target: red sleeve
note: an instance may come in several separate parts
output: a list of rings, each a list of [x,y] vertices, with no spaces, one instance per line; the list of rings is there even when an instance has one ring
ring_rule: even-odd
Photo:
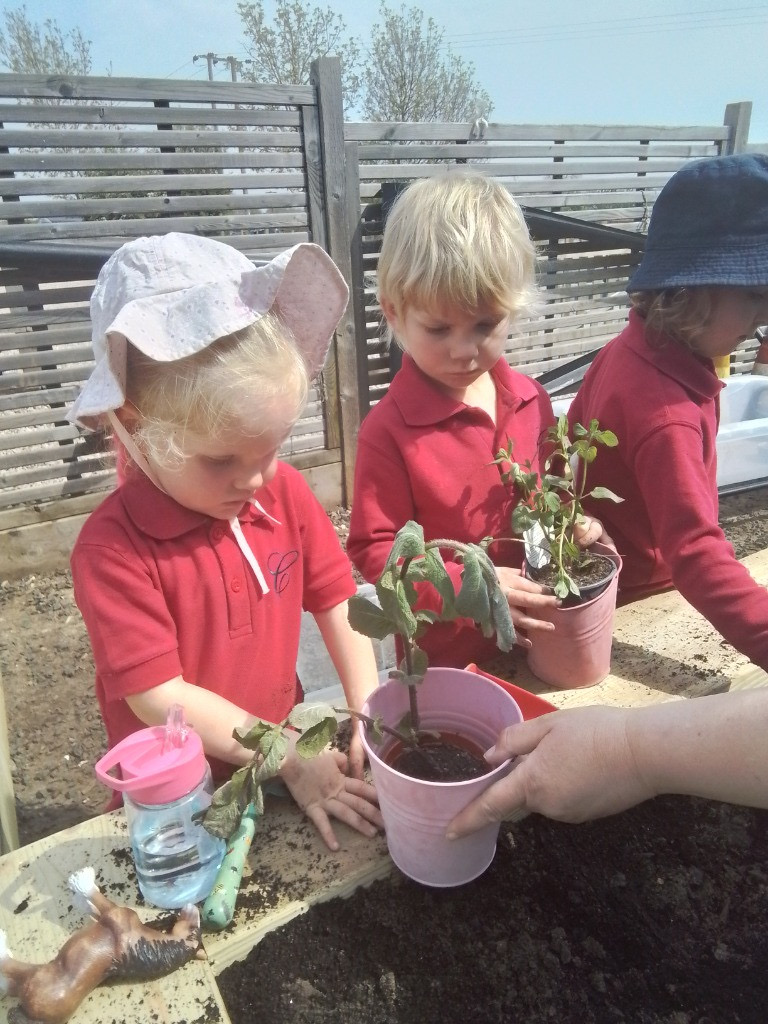
[[[292,485],[302,542],[302,555],[304,563],[304,581],[303,608],[313,614],[329,610],[355,594],[356,587],[348,558],[341,545],[332,522],[300,473],[292,469]]]
[[[103,681],[111,700],[142,692],[182,674],[176,628],[163,595],[142,562],[111,545],[77,542],[71,560],[75,598],[89,634],[97,674]]]
[[[700,432],[689,424],[671,424],[650,434],[636,450],[635,471],[640,491],[652,497],[649,510],[657,544],[670,571],[675,587],[731,644],[764,669],[768,670],[768,591],[753,579],[746,568],[738,561],[718,522],[717,496],[702,461]]]
[[[397,532],[406,522],[417,518],[409,474],[401,454],[393,440],[388,444],[377,444],[363,434],[359,439],[356,457],[354,494],[346,552],[367,582],[376,583],[385,564]],[[458,592],[461,580],[461,566],[446,552],[442,552],[448,572]],[[423,603],[423,607],[438,607],[433,603]]]

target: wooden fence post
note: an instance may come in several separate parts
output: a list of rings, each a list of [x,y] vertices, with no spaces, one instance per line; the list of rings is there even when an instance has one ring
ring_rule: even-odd
[[[752,108],[751,100],[727,104],[723,122],[729,129],[729,138],[721,148],[721,155],[740,153],[746,150],[748,139]]]
[[[340,60],[336,57],[321,57],[311,63],[311,84],[316,88],[322,173],[323,204],[325,215],[327,249],[353,292],[346,187],[343,106]],[[354,313],[351,300],[337,329],[335,349],[341,431],[340,440],[342,467],[342,499],[345,504],[350,504],[353,486],[354,448],[361,418],[360,413]]]
[[[361,210],[359,168],[358,143],[352,141],[345,143],[346,184],[348,214],[347,219],[350,236],[350,249],[352,289],[350,302],[354,326],[359,414],[362,420],[370,408],[368,369],[368,351],[367,347],[365,281],[363,242],[363,220]],[[350,444],[345,456],[354,458],[356,444]]]

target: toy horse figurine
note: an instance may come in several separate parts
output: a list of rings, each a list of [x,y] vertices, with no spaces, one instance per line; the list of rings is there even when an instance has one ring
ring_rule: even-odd
[[[96,885],[94,869],[87,867],[71,875],[68,882],[77,902],[94,919],[70,937],[61,948],[56,958],[48,963],[36,965],[14,959],[7,946],[5,934],[0,930],[0,993],[17,997],[21,1003],[8,1014],[9,1024],[58,1024],[67,1020],[86,996],[104,980],[151,980],[170,973],[192,959],[207,959],[201,944],[199,911],[192,903],[184,907],[170,932],[165,933],[144,925],[132,909],[118,906],[105,897]]]

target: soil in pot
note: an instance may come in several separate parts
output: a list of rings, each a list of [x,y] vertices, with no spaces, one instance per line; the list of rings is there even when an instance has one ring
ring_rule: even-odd
[[[495,861],[479,879],[457,889],[432,889],[404,880],[399,873],[346,899],[319,904],[278,931],[266,936],[244,961],[225,970],[217,979],[233,1024],[275,1020],[285,1024],[359,1024],[629,1024],[764,1024],[768,1017],[768,930],[768,812],[679,797],[664,797],[602,821],[572,827],[535,816],[502,828]]]
[[[597,597],[607,586],[616,570],[616,566],[613,560],[606,556],[598,553],[590,553],[589,557],[581,564],[572,566],[569,571],[580,590],[579,596],[570,594],[562,602],[564,606],[579,604]],[[552,561],[538,569],[526,564],[526,575],[542,585],[553,589],[557,581],[557,569]]]
[[[431,782],[457,782],[481,777],[489,772],[489,765],[483,758],[483,752],[475,743],[459,735],[440,731],[439,735],[422,735],[416,747],[403,744],[399,739],[381,753],[382,759],[394,769],[413,778]]]

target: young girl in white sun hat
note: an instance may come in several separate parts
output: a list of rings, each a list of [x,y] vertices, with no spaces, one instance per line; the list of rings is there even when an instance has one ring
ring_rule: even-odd
[[[350,628],[346,601],[356,591],[350,567],[328,518],[299,472],[277,459],[277,452],[303,411],[311,377],[322,369],[330,340],[347,302],[347,286],[333,262],[318,245],[301,243],[259,268],[231,246],[206,238],[172,233],[129,241],[112,256],[101,271],[90,302],[96,364],[69,416],[90,429],[110,424],[125,454],[121,485],[88,517],[71,556],[75,597],[89,632],[96,669],[96,689],[110,747],[139,728],[164,723],[169,706],[178,702],[202,740],[216,780],[226,778],[252,755],[231,737],[234,728],[247,729],[257,717],[280,722],[303,697],[296,670],[302,608],[313,613],[352,708],[359,708],[378,680],[371,642]],[[290,752],[280,770],[281,777],[331,849],[339,848],[329,819],[334,817],[371,836],[381,824],[373,788],[362,780],[362,749],[353,744],[349,764],[337,750],[306,761]]]

